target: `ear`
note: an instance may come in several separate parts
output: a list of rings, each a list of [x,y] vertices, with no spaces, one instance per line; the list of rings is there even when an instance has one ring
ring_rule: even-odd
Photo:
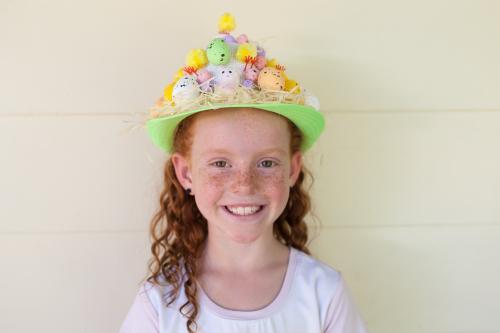
[[[290,187],[293,187],[299,176],[302,169],[302,152],[300,151],[296,151],[298,152],[295,152],[291,159],[290,170]]]
[[[190,162],[187,158],[180,154],[176,152],[171,155],[171,160],[174,167],[176,176],[179,182],[184,189],[188,189],[188,188],[192,190],[193,185],[191,175],[191,167]]]

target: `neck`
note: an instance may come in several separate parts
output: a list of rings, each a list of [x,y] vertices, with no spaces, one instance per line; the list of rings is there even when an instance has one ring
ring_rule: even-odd
[[[258,239],[252,242],[246,243],[242,243],[222,238],[222,240],[209,234],[201,260],[203,271],[236,273],[237,274],[253,273],[264,270],[269,267],[287,260],[289,252],[288,247],[282,244],[271,235],[271,238],[265,239]]]

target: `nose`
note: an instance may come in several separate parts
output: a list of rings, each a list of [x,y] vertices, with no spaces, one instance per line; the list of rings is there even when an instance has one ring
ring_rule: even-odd
[[[235,175],[234,180],[231,184],[231,190],[235,193],[252,193],[256,191],[259,187],[259,178],[255,171],[247,169],[243,170],[238,170]]]

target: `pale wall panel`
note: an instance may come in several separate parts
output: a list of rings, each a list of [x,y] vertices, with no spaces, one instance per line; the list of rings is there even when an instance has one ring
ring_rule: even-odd
[[[319,258],[332,265],[343,273],[351,290],[356,303],[366,322],[371,333],[459,333],[498,332],[500,321],[498,314],[500,310],[500,287],[498,283],[500,279],[500,227],[474,227],[425,226],[419,227],[384,228],[324,228],[319,235],[312,243],[312,251],[318,253]]]
[[[10,235],[0,234],[1,291],[0,306],[0,331],[7,333],[44,332],[58,333],[69,332],[81,332],[104,333],[117,332],[131,305],[140,283],[147,273],[146,262],[149,257],[148,235],[144,233],[105,233],[56,234],[46,235],[35,234],[27,235]]]
[[[0,113],[52,112],[79,113],[139,112],[152,105],[178,68],[184,65],[184,57],[191,48],[204,48],[216,34],[218,16],[227,11],[234,13],[238,26],[234,34],[246,33],[253,39],[261,41],[271,57],[275,57],[287,67],[290,76],[319,96],[325,109],[443,109],[500,108],[500,96],[496,91],[500,83],[500,44],[493,42],[500,33],[500,22],[496,13],[500,12],[500,2],[488,0],[427,0],[415,2],[386,0],[378,1],[310,1],[297,5],[289,2],[257,0],[250,6],[244,2],[224,1],[214,2],[200,10],[200,1],[89,1],[81,2],[57,0],[45,1],[8,1],[0,7],[0,45],[2,49],[0,89]]]
[[[326,129],[318,144],[310,153],[307,160],[314,172],[315,182],[313,186],[315,205],[325,225],[381,225],[448,224],[500,224],[500,157],[498,153],[500,140],[500,112],[478,112],[420,112],[336,113],[326,115]]]
[[[39,232],[82,230],[147,230],[151,216],[156,208],[161,186],[164,154],[150,143],[144,130],[128,131],[130,118],[118,116],[99,117],[87,116],[59,117],[0,117],[0,152],[9,158],[2,159],[0,177],[0,232]]]

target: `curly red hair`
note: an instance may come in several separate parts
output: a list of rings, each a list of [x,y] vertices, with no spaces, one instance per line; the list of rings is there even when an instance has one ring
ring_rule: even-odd
[[[196,318],[199,312],[199,305],[197,299],[197,280],[199,269],[199,261],[208,232],[206,220],[198,209],[193,196],[187,194],[177,179],[172,161],[169,157],[164,168],[164,185],[159,200],[159,208],[151,220],[150,231],[152,257],[149,262],[149,273],[146,280],[151,283],[162,286],[169,286],[170,291],[166,295],[165,307],[171,304],[177,299],[181,285],[183,281],[187,302],[182,305],[179,310],[181,314],[187,318],[186,328],[189,333],[196,332]],[[284,210],[275,222],[273,228],[273,235],[284,245],[293,247],[305,253],[310,254],[307,244],[308,240],[308,229],[304,218],[309,212],[314,217],[308,192],[314,180],[310,171],[303,164],[298,179],[290,190],[288,202]],[[174,135],[173,151],[189,157],[192,142],[192,135],[191,130],[197,114],[184,119],[177,127]],[[290,150],[292,155],[300,149],[303,139],[301,131],[286,118],[291,135]],[[311,185],[305,190],[305,183],[306,175],[310,177]],[[183,271],[186,277],[184,282]]]

